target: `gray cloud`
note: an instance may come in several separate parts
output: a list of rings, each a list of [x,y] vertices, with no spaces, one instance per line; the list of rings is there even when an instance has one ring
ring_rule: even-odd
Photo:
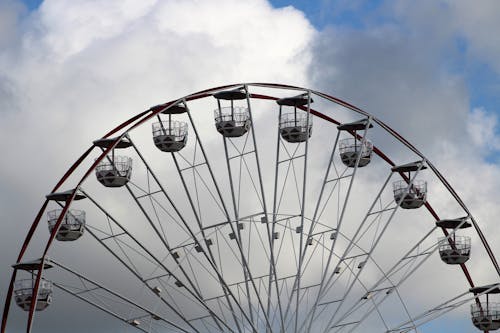
[[[17,1],[12,0],[7,0],[0,3],[0,47],[4,48],[8,47],[13,44],[17,43],[20,35],[21,26],[20,25],[21,17],[26,15],[26,7],[21,3]]]
[[[408,21],[424,36],[433,36],[427,39],[431,41],[436,39],[436,35],[442,37],[448,38],[453,37],[459,37],[465,39],[467,56],[478,60],[489,65],[498,73],[500,72],[500,61],[499,63],[500,47],[493,32],[498,30],[500,24],[496,18],[496,14],[500,9],[500,5],[497,1],[491,0],[484,0],[474,3],[465,0],[453,1],[446,0],[437,3],[434,1],[421,1],[418,3],[414,3],[402,1],[393,7],[394,12],[397,17],[403,21]]]
[[[497,69],[496,47],[490,33],[498,23],[490,20],[498,3],[484,2],[484,6],[463,2],[441,2],[425,1],[416,3],[402,1],[397,3],[387,2],[382,7],[391,20],[381,23],[366,17],[366,29],[350,28],[333,25],[321,32],[315,42],[310,70],[314,85],[320,90],[327,91],[360,107],[373,114],[400,133],[418,148],[440,169],[462,197],[478,221],[495,253],[500,253],[500,248],[495,235],[499,232],[492,214],[497,214],[497,209],[492,207],[492,198],[496,196],[494,188],[498,187],[498,166],[485,160],[488,154],[497,149],[498,133],[496,110],[488,110],[471,108],[465,73],[449,65],[462,56],[456,46],[456,38],[464,38],[467,46],[466,62],[483,61]],[[491,267],[477,239],[474,239],[478,254],[470,264],[470,269],[479,283],[496,280],[496,272],[485,273],[484,267]],[[397,161],[407,162],[408,158],[401,146],[393,145],[391,141],[374,130],[372,136],[375,144],[382,148]],[[444,214],[449,213],[443,204],[447,202],[442,190],[432,185],[429,196],[432,203]],[[484,27],[480,27],[483,19],[486,23]]]
[[[19,11],[10,8],[23,8],[16,2],[8,3],[8,9],[0,11],[2,16],[0,34],[0,99],[0,134],[4,156],[0,169],[1,191],[0,212],[2,233],[0,264],[0,280],[3,286],[7,285],[11,271],[8,267],[15,261],[25,235],[45,196],[75,159],[95,140],[124,120],[149,107],[198,90],[231,82],[256,81],[286,82],[303,84],[306,80],[306,66],[309,59],[307,47],[315,31],[301,12],[292,8],[277,10],[264,1],[243,2],[229,1],[220,2],[216,8],[211,4],[194,2],[104,2],[100,3],[47,1],[37,10],[19,19]],[[63,325],[71,325],[73,320],[61,319],[81,310],[88,311],[86,304],[77,303],[73,309],[65,309],[66,298],[59,293],[60,303],[37,319],[37,325],[43,331],[57,320]],[[33,245],[28,257],[37,255],[47,236],[46,221],[43,217]],[[12,304],[12,332],[22,331],[25,315]],[[98,316],[93,321],[96,329],[105,331],[109,325],[116,327],[116,322],[107,320],[108,316]],[[87,319],[81,318],[77,324],[85,333],[89,330]],[[91,258],[99,255],[93,247],[84,250]],[[151,145],[150,130],[146,128],[147,142]],[[202,126],[212,128],[211,105],[209,123]],[[0,298],[4,298],[6,289],[1,287]]]
[[[360,31],[331,28],[323,32],[316,42],[310,73],[317,86],[326,89],[377,116],[420,147],[430,147],[437,141],[447,138],[459,138],[465,129],[465,121],[468,111],[468,96],[463,78],[449,74],[444,69],[440,68],[439,49],[429,48],[426,40],[416,38],[393,26],[372,27],[367,31]],[[445,125],[448,131],[442,130]]]
[[[18,108],[16,113],[9,111],[0,125],[0,135],[6,162],[0,166],[1,206],[2,234],[8,234],[1,246],[6,254],[0,258],[0,267],[6,267],[15,260],[16,252],[43,197],[65,170],[92,141],[126,118],[150,106],[197,90],[230,82],[253,81],[273,81],[314,87],[345,99],[369,111],[402,133],[439,163],[483,220],[490,220],[497,216],[489,198],[495,194],[498,169],[483,162],[481,154],[474,152],[484,149],[484,137],[476,138],[473,146],[462,146],[471,138],[465,133],[476,130],[467,123],[470,114],[465,79],[441,67],[442,55],[453,33],[448,25],[433,24],[434,35],[410,32],[391,25],[376,27],[367,32],[332,27],[318,34],[303,15],[292,8],[274,9],[265,1],[242,2],[221,1],[216,8],[212,4],[193,1],[102,3],[97,6],[87,2],[46,2],[23,23],[23,32],[17,40],[9,40],[0,62],[0,74],[6,78],[0,89],[8,109]],[[67,309],[64,297],[37,322],[48,329],[59,313],[70,316],[74,309],[84,309],[83,304]],[[373,179],[387,171],[374,164],[371,172],[360,176],[369,189],[377,189]],[[332,132],[316,121],[314,135],[327,139]],[[325,165],[323,160],[311,163],[311,175],[319,175]],[[420,232],[418,216],[405,220],[415,233]],[[106,331],[104,316],[93,320],[94,328]],[[201,127],[204,132],[213,132],[211,113]],[[98,249],[89,247],[84,253],[91,258],[101,255]],[[144,142],[151,144],[148,128],[139,133]],[[13,320],[21,325],[22,314],[13,307]],[[10,271],[1,269],[0,281],[7,281]],[[473,188],[488,178],[488,184],[477,191]],[[422,296],[411,293],[416,308]],[[106,203],[120,201],[118,196],[111,198],[103,197]],[[362,198],[366,188],[357,188],[356,195]],[[87,326],[84,318],[78,318],[77,326]],[[471,119],[477,125],[491,118]],[[485,226],[491,234],[499,230],[494,226]],[[324,148],[324,142],[317,142],[316,152]],[[398,149],[387,143],[391,152],[398,155]],[[42,224],[39,235],[46,235],[46,225]],[[488,140],[495,139],[493,130],[488,133]],[[118,209],[118,214],[126,215],[128,210]],[[421,21],[415,16],[412,28]],[[434,192],[434,199],[446,197]],[[269,154],[268,162],[273,160],[274,151]],[[392,8],[396,14],[407,11]],[[374,139],[387,140],[382,134]],[[213,109],[213,104],[199,107]],[[436,286],[427,289],[431,294]],[[76,254],[68,250],[68,257]],[[427,278],[433,271],[426,270]],[[103,276],[111,281],[114,276]]]

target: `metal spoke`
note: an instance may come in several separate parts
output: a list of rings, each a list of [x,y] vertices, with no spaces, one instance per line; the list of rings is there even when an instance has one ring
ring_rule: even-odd
[[[235,216],[234,220],[236,225],[236,228],[231,227],[233,232],[236,236],[236,243],[241,256],[242,266],[244,275],[248,306],[251,320],[253,321],[252,301],[251,299],[250,284],[255,294],[260,307],[265,311],[265,308],[252,275],[252,273],[249,267],[248,260],[243,250],[243,246],[241,232],[240,228],[238,226],[240,222],[239,209],[238,210],[239,196],[240,192],[238,192],[238,199],[235,188],[233,172],[230,160],[232,159],[229,154],[228,149],[228,141],[232,141],[224,136],[223,135],[224,150],[226,159],[227,171],[228,171],[227,175],[229,182],[234,214]],[[272,332],[272,327],[266,312],[264,312],[264,317],[268,329]],[[253,131],[251,131],[246,133],[245,146],[249,135],[253,137],[252,141],[255,146],[256,144]],[[240,161],[244,158],[243,151],[244,153],[244,147],[239,154]],[[219,108],[221,108],[220,101],[217,100]],[[256,153],[256,146],[253,147],[253,152]],[[266,211],[265,206],[263,208],[265,213]],[[259,179],[260,177],[260,171],[259,173]],[[236,229],[236,233],[235,233],[234,229]],[[241,178],[239,178],[240,182]]]
[[[471,301],[482,310],[482,293],[471,295],[451,284],[443,289],[443,300],[458,295],[434,307],[430,297],[416,316],[406,296],[413,280],[430,264],[443,263],[453,265],[445,274],[463,273],[472,293],[483,289],[474,285],[476,272],[469,271],[470,244],[481,247],[479,253],[488,257],[487,268],[500,275],[500,267],[476,220],[441,172],[411,143],[389,126],[369,113],[334,96],[308,89],[279,84],[244,83],[206,89],[150,108],[130,118],[96,141],[66,172],[48,196],[29,230],[18,257],[6,296],[0,333],[6,333],[11,300],[27,311],[26,333],[31,333],[37,314],[53,301],[45,286],[53,282],[54,287],[139,330],[146,332],[205,332],[258,333],[359,332],[373,323],[373,331],[396,332],[418,332],[418,328]],[[44,267],[49,249],[51,257],[64,252],[65,262],[83,265],[78,248],[97,245],[91,253],[104,253],[102,261],[109,260],[108,271],[95,271],[99,279],[114,268],[125,274],[123,282],[133,286],[122,295],[85,276],[58,263],[53,276]],[[222,131],[216,112],[216,130],[209,134],[204,115],[197,118],[215,96],[222,116],[221,103],[231,103],[231,121],[244,114],[245,127],[242,132]],[[430,169],[429,188],[436,189],[446,207],[433,208],[426,196],[411,207],[403,199],[409,192],[422,168]],[[403,230],[392,226],[400,208],[417,208],[421,206],[426,219],[437,225],[413,225],[411,231],[416,233],[397,240],[397,252],[388,246]],[[130,148],[134,159],[134,172],[131,179],[131,157],[119,156],[119,164],[126,157],[130,168],[126,178],[102,180],[103,165],[111,165],[117,171],[115,149]],[[355,143],[368,144],[370,155],[346,155],[345,135]],[[418,162],[398,166],[381,149],[391,152],[397,149]],[[18,283],[29,272],[32,288],[29,301],[20,298]],[[154,144],[143,145],[143,132],[138,128],[152,125]],[[465,220],[479,242],[471,242],[468,234],[455,237]],[[27,253],[36,253],[40,234],[44,247],[34,264],[25,258]],[[394,174],[400,174],[402,185],[389,195],[388,187]],[[456,252],[463,245],[468,252],[457,259],[445,253],[444,244]],[[266,103],[280,110],[262,117],[257,108]],[[437,215],[450,213],[467,216],[458,227],[458,219],[443,220]],[[269,130],[278,114],[277,138],[269,141]],[[50,235],[44,239],[41,221],[47,212]],[[59,241],[86,236],[82,241],[55,246]],[[313,119],[319,123],[311,138],[300,130],[310,131]],[[94,172],[104,188],[87,181]],[[69,208],[82,197],[88,200],[74,209]],[[70,220],[75,216],[85,216],[76,226]],[[115,210],[125,215],[117,219],[109,214]],[[340,120],[351,120],[353,116],[362,120],[343,124]],[[152,159],[158,156],[163,165],[158,168]],[[392,169],[386,179],[383,173],[384,166]],[[434,239],[439,228],[446,236]],[[285,121],[292,122],[295,127],[284,128]],[[125,210],[111,205],[129,204]],[[360,180],[367,180],[367,187],[361,187]],[[473,325],[479,325],[473,311]],[[361,173],[358,168],[372,164]],[[377,147],[367,139],[377,139]],[[110,192],[106,187],[121,187]],[[397,305],[398,311],[387,311]]]
[[[160,320],[166,323],[170,326],[179,329],[183,332],[190,332],[186,330],[167,319],[162,317],[151,310],[144,307],[138,304],[134,301],[125,297],[114,291],[92,280],[60,263],[50,259],[50,263],[54,264],[58,267],[71,274],[93,285],[98,288],[103,290],[107,292],[111,295],[117,298],[117,300],[122,302],[130,307],[139,309],[143,311],[147,314],[151,316],[156,316]],[[76,293],[68,288],[61,284],[55,283],[54,285],[58,287],[58,288],[67,292],[90,304],[99,308],[119,319],[127,323],[130,323],[130,319],[125,318],[115,313],[111,310],[97,304],[84,297],[81,293]],[[147,331],[139,327],[137,327],[145,332]]]
[[[160,267],[170,276],[174,278],[176,281],[180,281],[180,277],[176,276],[174,272],[167,268],[164,263],[155,256],[141,243],[115,219],[96,201],[87,193],[82,190],[82,191],[93,204],[106,215],[107,219],[111,221],[137,245],[142,250]],[[220,320],[204,302],[200,293],[195,287],[195,285],[174,254],[172,248],[168,247],[169,255],[175,260],[178,267],[180,268],[183,275],[193,289],[186,288],[190,295],[196,299],[213,317],[215,322],[220,322]],[[92,236],[126,267],[143,283],[150,289],[152,288],[146,283],[147,281],[137,271],[133,269],[127,264],[107,245],[94,233],[89,229],[87,229]],[[166,304],[169,308],[176,312],[178,311],[171,304],[167,303]],[[187,320],[179,314],[185,321]]]

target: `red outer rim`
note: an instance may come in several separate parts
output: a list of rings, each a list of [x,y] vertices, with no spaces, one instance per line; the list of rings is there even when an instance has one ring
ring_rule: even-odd
[[[333,96],[301,87],[272,83],[240,83],[221,86],[204,90],[191,94],[179,99],[155,106],[132,117],[107,133],[103,138],[108,138],[123,129],[127,129],[121,135],[117,137],[113,145],[102,152],[78,183],[70,198],[66,202],[65,206],[48,240],[41,259],[46,258],[49,249],[63,220],[64,215],[75,197],[76,191],[87,177],[91,174],[97,165],[116,145],[129,131],[141,125],[148,120],[160,113],[171,105],[175,105],[182,101],[190,101],[207,97],[220,90],[234,88],[240,86],[254,86],[268,88],[308,91],[316,95],[370,118],[408,148],[423,159],[460,205],[469,215],[470,219],[498,274],[500,277],[500,267],[484,235],[462,200],[453,188],[432,163],[427,160],[423,154],[401,135],[386,124],[365,111],[351,104]],[[21,248],[16,263],[21,261],[48,204],[46,199],[30,228]],[[5,301],[0,333],[5,333],[10,305],[12,299],[13,287],[17,272],[14,268]],[[68,170],[54,187],[51,193],[56,192],[80,165],[95,147],[91,145]],[[36,301],[36,296],[31,302],[27,325],[27,333],[31,332]],[[309,109],[313,115],[339,126],[339,121],[315,110]],[[41,260],[33,292],[37,295],[42,275],[44,260]],[[395,166],[394,162],[378,148],[374,146],[373,151],[391,166]],[[472,289],[475,285],[465,264],[459,265]],[[272,100],[276,100],[279,98],[257,94],[250,94],[250,98]],[[441,220],[428,201],[425,206],[429,212],[436,220]],[[444,235],[448,236],[446,229],[442,228]],[[407,176],[400,174],[404,179],[408,181]]]

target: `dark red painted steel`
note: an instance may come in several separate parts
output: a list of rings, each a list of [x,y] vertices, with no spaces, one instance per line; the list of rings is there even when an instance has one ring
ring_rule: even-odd
[[[79,182],[75,188],[76,190],[95,168],[100,161],[112,150],[123,136],[130,131],[158,114],[172,104],[177,103],[183,100],[189,101],[211,96],[215,91],[246,85],[244,84],[232,84],[208,89],[189,95],[184,98],[158,105],[146,110],[122,123],[106,134],[103,138],[109,137],[127,126],[131,125],[123,134],[118,137],[114,144],[104,151],[95,161]],[[76,191],[74,191],[72,196],[67,202],[54,228],[46,245],[42,259],[44,260],[66,212],[74,198]],[[310,90],[313,93],[368,117],[371,115],[355,106],[333,96]],[[67,179],[95,147],[91,146],[72,166],[65,174],[53,189],[52,193],[56,191]],[[18,263],[22,258],[27,246],[32,237],[47,204],[47,200],[32,225],[24,243],[18,258]],[[398,133],[381,121],[375,118],[371,118],[418,155],[424,157],[419,151]],[[16,271],[14,270],[6,299],[6,304],[3,315],[1,333],[5,333],[8,311],[12,296],[13,283],[15,282]],[[500,276],[500,269],[492,251],[484,236],[475,221],[471,219],[485,247]],[[272,88],[278,88],[298,90],[308,90],[303,88],[294,86],[279,84],[257,83],[250,83],[249,85]],[[465,206],[452,187],[429,162],[430,166],[447,188],[462,206],[466,210]],[[310,112],[314,115],[337,125],[341,123],[326,115],[315,110],[311,109]],[[30,309],[27,332],[30,332],[33,319],[34,308],[36,303],[36,297],[34,297],[31,304]],[[395,165],[393,161],[380,150],[374,146],[374,152],[391,166]],[[35,296],[37,295],[43,269],[43,260],[40,265],[34,290]],[[257,94],[251,94],[250,98],[276,100],[279,98]],[[461,266],[467,279],[473,288],[474,285],[466,266],[463,263]],[[435,219],[439,220],[438,216],[429,203],[424,204],[428,210]],[[446,236],[448,232],[443,229]],[[400,175],[405,179],[405,175]]]
[[[8,315],[10,307],[13,291],[14,283],[16,278],[16,274],[17,270],[15,268],[14,270],[11,277],[11,279],[8,291],[6,296],[4,309],[2,317],[1,332],[5,332],[6,328]]]
[[[74,171],[83,161],[90,153],[94,148],[94,146],[92,146],[86,150],[80,157],[68,170],[52,190],[51,193],[53,193],[57,191],[60,187]]]
[[[27,236],[21,248],[21,250],[18,256],[16,263],[20,262],[34,233],[39,222],[48,203],[48,200],[46,200],[39,211],[32,226],[31,226]],[[6,296],[4,309],[2,317],[2,321],[1,332],[4,333],[6,328],[6,323],[8,315],[10,309],[10,305],[12,297],[13,288],[17,271],[15,268],[12,274],[8,292]]]
[[[373,150],[374,152],[391,166],[395,166],[395,163],[386,155],[379,149],[374,145]],[[341,123],[311,108],[310,111],[313,115],[338,125]],[[465,264],[459,264],[471,288],[475,286],[473,282],[472,278]],[[364,114],[368,115],[369,114],[355,107],[350,104],[338,99],[331,96],[327,96],[336,101],[340,104],[351,109],[355,109],[355,111],[360,111]],[[436,220],[436,221],[441,220],[429,202],[426,202],[425,206],[429,212]],[[258,98],[275,100],[279,99],[274,97],[254,94],[255,95],[250,95],[254,98]],[[403,139],[403,143],[410,145],[414,151],[418,152],[418,150],[407,141],[408,140]],[[409,182],[408,178],[404,173],[400,173],[401,177],[407,182]],[[445,228],[441,228],[446,238],[449,234]],[[305,111],[307,111],[307,107],[297,107]],[[392,130],[394,134],[398,137],[402,137],[396,132]],[[355,132],[350,132],[351,135],[356,136]],[[357,136],[358,140],[360,137],[358,134]],[[450,240],[450,244],[453,245]]]
[[[136,120],[143,116],[149,112],[149,110],[146,110],[135,116],[131,118],[127,121],[119,125],[105,135],[104,134],[103,138],[107,138],[120,130],[124,128]]]
[[[117,144],[126,133],[136,127],[158,114],[167,107],[176,101],[172,101],[164,104],[165,107],[159,108],[153,112],[149,110],[143,112],[131,118],[118,126],[103,137],[106,138],[136,121],[128,130],[116,139],[115,143],[103,152],[95,161],[79,182],[74,191],[70,199],[68,200],[55,225],[47,243],[42,258],[45,259],[47,253],[63,220],[65,214],[74,198],[77,189],[81,184],[95,168],[98,164]],[[37,300],[39,287],[43,270],[43,260],[42,261],[39,268],[33,292],[34,296],[30,305],[30,309],[28,317],[27,333],[30,333],[33,321],[35,304]],[[65,174],[53,189],[52,193],[56,191],[81,163],[93,149],[95,146],[91,146],[72,166]],[[47,204],[47,200],[33,223],[22,250],[18,258],[18,263],[22,258],[26,248],[38,225]],[[195,97],[193,95],[186,97],[186,101],[210,96],[212,94],[204,93]],[[7,317],[9,310],[6,306],[4,309],[5,325],[2,321],[2,329],[1,333],[5,333]],[[6,303],[10,305],[12,297],[12,292],[6,296]],[[215,91],[221,88],[205,90],[208,91]],[[12,288],[15,281],[11,279]],[[223,86],[222,89],[229,86]],[[139,119],[146,115],[143,119]],[[16,275],[13,272],[13,277]]]
[[[21,262],[25,252],[31,239],[48,204],[48,200],[45,201],[38,213],[28,233],[22,246],[16,262],[17,263]],[[1,333],[5,333],[8,314],[10,309],[10,305],[12,298],[12,292],[16,274],[16,270],[14,269],[9,287],[9,291],[6,296],[5,305],[2,317]],[[52,193],[56,191],[64,182],[74,171],[89,154],[93,147],[91,147],[71,166],[56,185],[52,191]]]
[[[414,152],[423,158],[425,158],[423,154],[396,131],[383,122],[373,117],[374,120],[397,139]],[[500,276],[500,268],[496,259],[484,235],[471,215],[471,220],[488,254],[490,259],[495,267],[498,275]],[[464,210],[468,212],[468,210],[458,195],[453,188],[444,178],[438,170],[427,160],[428,165],[438,177],[456,200],[457,200]],[[319,95],[336,102],[354,111],[367,115],[368,113],[352,105],[332,96],[326,94],[318,93]],[[460,265],[465,276],[471,287],[474,287],[474,283],[465,263]],[[434,218],[439,221],[439,218],[437,214],[429,203],[427,202],[425,206]],[[442,228],[444,235],[448,237],[448,232],[443,228]],[[377,149],[376,153],[380,156],[381,151]]]
[[[338,98],[325,94],[313,91],[316,94],[331,100],[336,103],[366,116],[371,116],[368,113]],[[418,150],[398,133],[380,120],[374,118],[375,121],[380,124],[386,129],[387,129],[399,140],[420,156],[424,157]],[[494,255],[488,243],[476,223],[473,223],[496,269],[500,277],[500,269],[498,269],[498,264]],[[432,165],[431,166],[434,172],[437,172],[439,178],[452,193],[452,194],[465,210],[466,208],[452,187]],[[396,166],[394,162],[378,148],[374,146],[374,152],[385,161],[392,166]],[[471,276],[467,268],[466,264],[459,264],[470,286],[475,287]],[[311,109],[312,114],[332,123],[339,124],[339,122],[323,114]],[[436,220],[441,220],[429,202],[426,202],[425,206],[429,212]],[[255,94],[251,94],[252,98],[257,98],[275,100],[279,99],[274,97]],[[273,85],[288,88],[301,88],[282,85]],[[448,236],[446,229],[442,228],[444,235]],[[408,181],[405,175],[401,173],[400,175]],[[300,107],[304,110],[306,108]]]
[[[47,255],[49,249],[58,231],[58,230],[64,219],[64,217],[71,204],[73,200],[76,195],[78,189],[84,181],[96,167],[118,143],[124,135],[122,135],[116,139],[113,145],[108,148],[97,158],[78,183],[76,187],[75,187],[71,196],[66,202],[50,235],[48,242],[47,242],[37,274],[35,285],[33,291],[34,298],[32,296],[28,318],[27,333],[30,333],[33,321],[34,315],[34,311],[36,304],[38,296],[38,291],[44,266],[44,262]],[[92,147],[86,152],[89,152],[94,148]],[[68,172],[65,176],[69,176]],[[76,168],[77,165],[72,165]]]

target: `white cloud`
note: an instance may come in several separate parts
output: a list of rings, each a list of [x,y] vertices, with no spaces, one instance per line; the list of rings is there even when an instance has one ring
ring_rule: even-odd
[[[384,9],[394,21],[379,22],[375,20],[364,29],[352,29],[334,25],[321,33],[316,41],[310,72],[319,90],[328,90],[373,114],[404,136],[437,166],[462,198],[480,225],[495,254],[500,254],[500,248],[496,237],[498,230],[494,216],[500,214],[496,201],[500,168],[485,159],[498,150],[497,117],[494,110],[486,111],[479,106],[471,110],[466,78],[459,70],[453,71],[447,57],[460,57],[455,42],[457,36],[465,36],[470,57],[466,61],[483,60],[495,68],[498,57],[491,33],[497,23],[490,19],[496,5],[492,2],[485,3],[484,7],[475,3],[457,2],[437,3],[432,1],[412,2],[385,2]],[[474,256],[468,266],[477,284],[489,283],[498,277],[481,246],[478,237],[473,235]],[[444,190],[431,181],[429,199],[442,217],[453,213],[449,197]],[[374,143],[383,148],[397,163],[409,162],[406,149],[395,145],[374,130]],[[452,273],[442,268],[434,267],[426,272],[434,276]],[[434,278],[434,285],[428,287],[429,293],[434,295],[437,287],[443,293],[443,286]],[[462,314],[464,332],[469,330],[471,325]],[[472,10],[471,15],[466,11],[469,6],[482,7]],[[479,28],[483,17],[488,28]],[[463,283],[463,278],[457,277],[457,283]],[[419,224],[418,218],[412,223]]]
[[[33,138],[37,138],[38,153],[45,155],[49,163],[59,164],[58,158],[69,154],[71,161],[92,141],[124,119],[150,106],[197,90],[230,82],[259,81],[289,82],[302,84],[307,82],[305,67],[309,60],[307,47],[315,31],[301,13],[291,8],[280,10],[273,9],[265,1],[241,2],[233,1],[219,2],[217,6],[195,1],[175,2],[126,2],[46,1],[23,22],[23,34],[17,44],[3,50],[0,66],[2,81],[3,112],[9,121],[2,121],[2,137],[16,137],[20,145],[28,149],[33,146]],[[2,175],[15,175],[20,172],[20,166],[5,165]],[[21,153],[4,147],[9,160],[19,160]],[[68,147],[65,137],[73,137],[72,147]],[[20,128],[29,135],[20,135]]]
[[[490,64],[497,73],[500,73],[500,45],[493,32],[500,30],[500,23],[496,14],[500,11],[500,2],[493,0],[483,0],[477,3],[461,0],[459,1],[447,1],[448,7],[453,15],[453,22],[457,32],[464,35],[469,45],[468,51],[471,57],[476,57],[486,63]]]
[[[468,94],[463,77],[442,70],[440,54],[449,44],[457,25],[440,23],[433,15],[431,29],[409,33],[389,24],[366,32],[332,28],[319,35],[300,11],[290,7],[275,9],[266,1],[218,1],[216,6],[208,1],[45,1],[40,9],[18,22],[19,9],[0,11],[6,17],[1,21],[0,45],[8,45],[0,53],[0,136],[5,163],[0,166],[1,196],[0,220],[5,221],[1,233],[13,236],[2,240],[2,248],[8,248],[0,263],[2,268],[14,261],[18,247],[44,195],[69,165],[94,140],[126,118],[150,106],[201,89],[231,82],[268,81],[310,86],[346,99],[374,114],[407,137],[434,161],[460,193],[489,235],[497,234],[498,229],[492,222],[500,213],[491,199],[497,196],[499,168],[483,161],[484,149],[499,149],[498,137],[495,132],[497,117],[481,108],[468,110]],[[474,25],[472,17],[465,17],[466,34],[484,58],[494,60],[495,46],[481,39],[485,32]],[[421,22],[433,7],[427,3],[414,5],[409,26],[421,29]],[[366,171],[363,180],[372,186],[371,180],[387,170],[373,165],[373,175]],[[438,189],[429,196],[445,204],[449,198]],[[408,7],[400,4],[393,13],[407,16]],[[413,230],[419,231],[418,217],[401,222],[412,223]],[[491,273],[473,272],[487,283]],[[309,166],[313,173],[324,165],[317,162]],[[2,269],[0,281],[6,281],[10,272]],[[388,150],[402,160],[399,147]],[[457,10],[463,15],[468,11],[461,2]],[[449,18],[451,12],[440,7],[441,13]],[[388,140],[374,143],[395,147]],[[23,8],[13,1],[8,8]],[[477,18],[487,14],[478,9]],[[488,26],[494,26],[492,19],[487,19]],[[493,243],[494,249],[498,254],[498,245]],[[12,31],[19,37],[11,39]]]
[[[482,108],[474,108],[469,115],[467,130],[467,132],[475,145],[476,145],[479,152],[490,153],[500,150],[500,139],[498,135],[498,117],[493,113],[488,112]]]
[[[0,266],[0,280],[4,286],[10,277],[9,265],[14,262],[23,239],[46,194],[70,165],[92,142],[129,117],[154,105],[203,89],[232,82],[267,81],[289,83],[308,86],[307,67],[310,57],[308,46],[316,32],[302,13],[292,8],[275,9],[265,1],[220,1],[216,4],[194,0],[190,1],[45,1],[39,9],[18,20],[18,3],[2,4],[0,28],[0,143],[4,154],[0,168],[1,192],[0,215],[2,236]],[[19,311],[12,308],[13,321],[22,326],[24,322]],[[43,217],[39,232],[46,236],[46,225]],[[5,294],[3,286],[0,292],[2,299]]]
[[[395,5],[391,2],[386,2],[385,9],[393,13],[398,20],[408,27],[412,34],[416,34],[426,39],[428,47],[438,47],[446,43],[452,47],[456,37],[462,38],[465,42],[465,51],[470,61],[477,61],[490,65],[496,72],[500,74],[500,46],[495,37],[492,33],[500,28],[500,24],[496,15],[500,9],[500,2],[493,0],[483,0],[476,2],[472,2],[465,0],[459,0],[431,1],[426,0],[418,2],[398,1]]]
[[[61,61],[83,50],[94,42],[101,40],[108,40],[113,37],[127,32],[133,24],[149,14],[157,1],[124,1],[120,2],[114,1],[75,2],[69,1],[45,1],[40,7],[36,15],[38,19],[35,34],[32,38],[46,47],[49,56],[54,56]]]

